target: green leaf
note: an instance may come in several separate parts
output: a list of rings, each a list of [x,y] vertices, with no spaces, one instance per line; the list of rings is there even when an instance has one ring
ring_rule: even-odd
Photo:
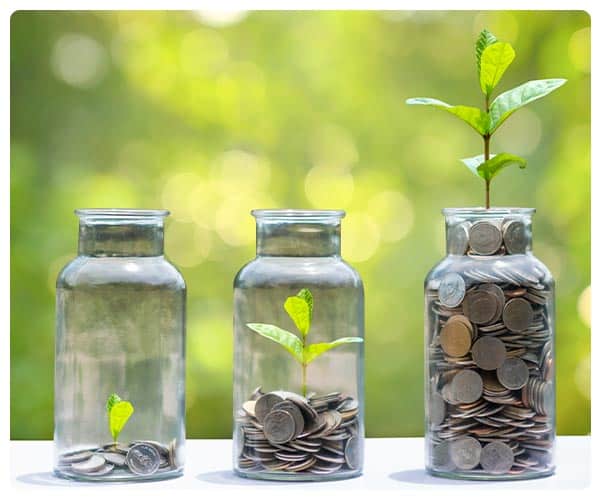
[[[248,323],[246,326],[260,335],[277,343],[287,350],[299,363],[303,363],[303,348],[302,343],[298,337],[292,333],[282,329],[274,325],[258,323]]]
[[[527,161],[519,156],[507,153],[502,153],[495,155],[491,155],[490,159],[484,162],[484,155],[480,155],[470,158],[460,160],[476,175],[487,181],[490,181],[503,169],[510,166],[515,165],[522,169],[526,168]]]
[[[120,401],[113,404],[109,412],[109,427],[114,441],[116,442],[121,431],[134,411],[133,405],[128,401]]]
[[[488,129],[489,119],[486,113],[478,108],[467,106],[457,105],[459,106],[453,106],[437,99],[417,97],[418,98],[411,98],[406,100],[406,104],[413,105],[426,105],[433,106],[446,111],[456,116],[465,122],[473,128],[480,134],[485,135]]]
[[[338,346],[353,343],[359,343],[363,342],[363,339],[359,337],[343,337],[345,338],[340,338],[328,343],[318,343],[307,345],[304,350],[304,363],[308,364],[316,358],[329,350]]]
[[[107,400],[106,407],[108,413],[110,413],[111,408],[117,403],[121,401],[121,399],[116,393],[112,393],[108,398]]]
[[[499,82],[504,73],[515,57],[515,51],[509,43],[501,42],[497,42],[485,48],[481,56],[480,65],[480,85],[484,94],[489,97]]]
[[[497,38],[489,31],[487,29],[483,29],[479,35],[475,46],[478,75],[480,74],[481,58],[483,51],[489,46],[497,42]]]
[[[284,308],[303,336],[307,335],[311,325],[313,305],[313,298],[311,292],[307,289],[302,289],[296,296],[292,296],[287,298],[284,304]]]
[[[529,81],[517,87],[503,93],[494,99],[491,105],[489,114],[490,120],[489,131],[490,135],[495,132],[502,123],[513,113],[520,108],[552,92],[564,84],[568,80],[562,79],[546,79]]]

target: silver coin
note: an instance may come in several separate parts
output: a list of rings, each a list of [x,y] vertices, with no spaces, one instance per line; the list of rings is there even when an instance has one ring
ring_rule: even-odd
[[[429,402],[429,419],[432,424],[436,426],[442,424],[445,418],[446,414],[446,404],[442,396],[438,392],[434,392],[430,395]]]
[[[132,473],[139,475],[149,475],[155,473],[159,468],[161,460],[159,451],[152,445],[145,443],[138,443],[131,447],[126,457],[126,463]]]
[[[112,452],[104,452],[103,454],[102,452],[102,457],[109,463],[120,467],[125,465],[126,456],[120,453]]]
[[[502,315],[503,321],[506,327],[513,332],[521,332],[527,329],[532,323],[534,314],[530,303],[526,299],[520,298],[514,298],[508,301],[504,307],[503,313]]]
[[[433,446],[431,457],[431,465],[433,469],[442,472],[446,472],[454,470],[456,467],[452,460],[449,450],[449,441],[443,441]]]
[[[351,436],[347,441],[344,450],[344,458],[346,463],[349,468],[355,470],[359,468],[362,461],[361,444],[360,439],[356,436]]]
[[[528,238],[526,225],[520,220],[507,220],[503,225],[503,239],[506,250],[511,254],[523,254],[527,250]]]
[[[501,441],[492,441],[484,446],[481,452],[480,462],[483,469],[487,472],[493,474],[503,474],[508,472],[512,467],[514,463],[514,455],[512,450],[509,445]]]
[[[439,287],[439,300],[445,307],[453,308],[459,305],[464,300],[466,288],[463,278],[458,273],[448,273],[441,279]]]
[[[279,409],[288,411],[294,419],[295,425],[295,436],[301,433],[304,429],[304,419],[303,415],[301,411],[294,403],[289,400],[285,400],[273,406],[273,410]]]
[[[478,440],[472,437],[464,437],[450,442],[449,451],[451,459],[458,469],[469,470],[474,468],[479,464],[482,448]]]
[[[486,336],[479,339],[473,344],[472,353],[473,360],[480,369],[487,370],[494,370],[500,367],[506,358],[506,347],[502,341],[494,337]]]
[[[106,475],[110,473],[114,470],[115,466],[114,464],[109,463],[105,463],[102,467],[98,469],[91,472],[82,472],[81,474],[85,475],[86,476],[102,476]]]
[[[99,454],[95,454],[85,461],[73,463],[70,468],[73,472],[85,474],[94,472],[100,470],[106,463],[105,459]]]
[[[452,398],[461,403],[472,403],[478,400],[481,396],[483,392],[483,382],[481,376],[473,370],[466,369],[458,372],[451,381],[451,390]]]
[[[489,221],[477,221],[469,228],[469,243],[472,251],[480,255],[493,255],[499,250],[502,243],[502,235],[498,227],[493,223]]]
[[[469,242],[469,223],[464,222],[448,226],[447,233],[447,250],[449,254],[456,255],[463,255],[467,253]]]
[[[295,422],[294,418],[290,412],[285,410],[271,410],[266,416],[264,420],[264,434],[270,442],[280,444],[286,443],[293,439],[295,433]]]
[[[507,358],[497,370],[497,377],[499,382],[508,389],[515,390],[522,388],[527,383],[529,376],[529,369],[526,363],[521,358],[510,357],[512,358]]]
[[[261,395],[256,401],[254,408],[254,412],[257,419],[259,423],[263,423],[263,421],[266,416],[271,410],[274,405],[282,401],[283,401],[283,397],[273,392]]]
[[[62,454],[59,458],[59,463],[63,465],[71,464],[79,462],[82,462],[91,458],[93,454],[93,450],[77,450],[79,451],[70,452]]]

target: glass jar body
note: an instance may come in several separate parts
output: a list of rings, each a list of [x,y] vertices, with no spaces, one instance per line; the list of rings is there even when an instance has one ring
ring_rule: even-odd
[[[276,325],[302,338],[284,307],[287,298],[296,295],[301,289],[308,289],[313,296],[313,311],[310,329],[305,338],[306,344],[330,342],[340,337],[364,337],[364,308],[363,285],[358,273],[337,255],[311,255],[311,247],[293,244],[301,255],[278,255],[277,248],[267,256],[262,254],[241,269],[234,281],[234,413],[233,460],[235,472],[241,476],[262,479],[315,481],[352,477],[361,474],[364,442],[363,405],[363,343],[337,346],[318,357],[305,367],[278,344],[257,334],[248,327],[249,322]],[[264,424],[270,418],[254,414],[254,404],[265,394],[279,402],[284,399],[295,403],[302,413],[301,426],[287,441],[274,443]],[[259,249],[266,237],[259,228]],[[287,245],[283,241],[274,246],[281,249]],[[274,250],[269,241],[266,246]]]
[[[425,281],[425,336],[426,468],[432,474],[451,478],[474,479],[524,479],[550,475],[554,472],[555,404],[554,358],[555,321],[554,304],[554,281],[549,271],[531,252],[531,210],[521,209],[487,210],[447,209],[446,213],[448,255],[430,271]]]
[[[80,229],[80,254],[63,269],[57,279],[56,302],[55,401],[55,472],[61,476],[79,480],[98,481],[131,481],[175,477],[182,474],[185,436],[185,312],[186,288],[182,275],[162,256],[162,225],[159,232],[147,227],[141,229],[143,240],[151,235],[161,240],[129,245],[127,239],[115,240],[93,221],[86,221]],[[106,401],[112,393],[133,404],[134,411],[116,439],[110,428]],[[141,235],[135,224],[127,221],[111,221],[110,233]],[[102,240],[100,246],[110,246],[113,250],[96,252],[94,244]]]

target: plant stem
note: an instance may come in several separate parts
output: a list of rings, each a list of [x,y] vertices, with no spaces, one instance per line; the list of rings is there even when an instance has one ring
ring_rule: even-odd
[[[483,136],[484,146],[484,161],[488,161],[490,158],[490,141],[491,137],[490,134],[486,134]],[[486,178],[485,185],[485,208],[488,209],[490,208],[490,180]],[[489,97],[490,96],[486,95],[485,100],[485,105],[486,113],[489,113]]]
[[[306,373],[307,369],[307,365],[304,363],[302,363],[302,393],[303,397],[306,397],[307,391]]]

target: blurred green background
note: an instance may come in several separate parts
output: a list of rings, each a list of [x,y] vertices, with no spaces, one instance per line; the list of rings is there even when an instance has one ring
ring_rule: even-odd
[[[508,170],[492,183],[492,205],[538,207],[534,222],[534,251],[551,269],[557,281],[558,432],[565,434],[590,433],[590,17],[583,12],[16,12],[11,20],[11,437],[17,439],[52,438],[53,423],[54,281],[59,270],[77,251],[76,207],[163,207],[172,210],[166,234],[167,255],[181,268],[189,286],[187,402],[187,425],[189,437],[225,437],[230,435],[232,347],[232,280],[237,270],[254,255],[254,222],[248,210],[258,207],[345,208],[349,213],[342,226],[342,253],[363,275],[367,296],[366,419],[368,436],[410,436],[423,434],[422,280],[444,251],[442,207],[482,205],[484,185],[457,160],[483,152],[480,138],[467,126],[441,111],[405,106],[407,96],[432,96],[455,104],[482,105],[473,48],[476,35],[484,26],[515,46],[517,57],[498,88],[502,91],[533,78],[568,77],[565,87],[513,115],[492,140],[492,152],[508,151],[528,158],[528,170]]]

